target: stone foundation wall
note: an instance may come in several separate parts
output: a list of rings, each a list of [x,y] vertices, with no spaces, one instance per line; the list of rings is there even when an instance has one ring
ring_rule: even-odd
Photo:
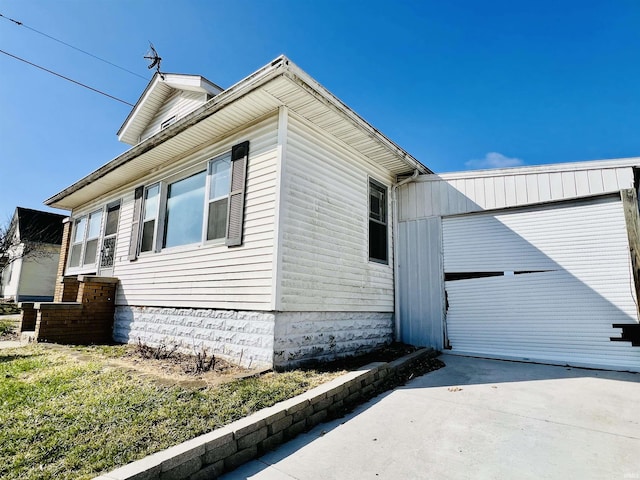
[[[373,312],[285,312],[276,314],[274,350],[274,365],[278,367],[292,366],[312,360],[328,361],[341,357],[365,353],[378,347],[391,343],[393,339],[393,314]]]
[[[204,348],[209,352],[226,358],[243,366],[251,368],[271,367],[273,363],[273,347],[275,314],[267,312],[258,312],[204,309],[127,306],[118,306],[115,311],[114,340],[125,343],[137,343],[139,339],[144,343],[154,346],[161,344],[169,346],[178,345],[183,352],[192,354]]]

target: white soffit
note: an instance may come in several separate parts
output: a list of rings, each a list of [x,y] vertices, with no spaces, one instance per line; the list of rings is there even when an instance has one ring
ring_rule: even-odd
[[[405,174],[417,169],[423,173],[432,173],[430,170],[374,128],[282,55],[256,72],[222,92],[201,107],[155,135],[147,139],[64,190],[45,201],[47,205],[69,210],[101,196],[115,189],[141,179],[156,168],[178,160],[197,149],[224,139],[227,134],[276,111],[282,104],[317,125],[395,175]],[[145,103],[149,92],[145,91],[138,103]],[[156,96],[163,95],[162,88],[158,86]]]

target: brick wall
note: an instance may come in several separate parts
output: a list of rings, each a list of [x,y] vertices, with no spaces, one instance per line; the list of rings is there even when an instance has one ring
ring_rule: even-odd
[[[105,343],[111,342],[115,304],[115,291],[118,280],[114,278],[87,276],[77,276],[77,295],[74,301],[43,303],[34,303],[34,308],[37,312],[35,331],[37,341],[74,344]],[[73,285],[73,281],[68,280],[64,285]]]
[[[68,299],[63,299],[64,285],[63,281],[64,277],[64,274],[68,258],[70,241],[71,227],[72,223],[69,218],[68,218],[63,221],[63,230],[62,241],[60,250],[60,254],[57,272],[57,280],[54,292],[54,302],[69,301],[75,301]]]
[[[20,328],[19,330],[20,332],[29,331],[34,331],[36,324],[37,312],[34,308],[34,302],[22,302],[17,305],[22,309]]]

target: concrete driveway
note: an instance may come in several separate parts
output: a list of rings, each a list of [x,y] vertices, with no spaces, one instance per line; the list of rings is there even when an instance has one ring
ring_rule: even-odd
[[[320,426],[222,478],[226,480],[253,479],[259,480],[376,479],[640,479],[640,374],[581,369],[442,355],[447,367],[418,378],[406,385],[370,401],[345,418]]]

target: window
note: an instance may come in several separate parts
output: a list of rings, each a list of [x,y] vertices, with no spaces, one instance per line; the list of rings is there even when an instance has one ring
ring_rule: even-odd
[[[387,205],[387,187],[377,181],[370,179],[369,182],[369,260],[387,264],[388,260]]]
[[[168,185],[167,193],[164,236],[163,248],[200,242],[202,238],[202,221],[204,210],[204,197],[206,177],[206,172],[204,171]]]
[[[210,161],[209,166],[209,185],[207,224],[207,234],[206,239],[209,240],[224,238],[226,234],[226,230],[228,206],[228,199],[230,188],[230,171],[231,157],[230,154],[220,158]]]
[[[87,230],[87,237],[84,256],[83,265],[90,265],[95,264],[99,240],[102,221],[102,209],[89,215]]]
[[[187,177],[160,183],[145,188],[141,186],[134,191],[134,217],[129,255],[129,260],[135,260],[139,252],[153,251],[156,244],[161,244],[163,248],[220,240],[224,239],[227,246],[242,245],[244,216],[244,200],[249,148],[249,141],[233,146],[230,152],[208,161],[205,170],[192,174]]]
[[[151,251],[154,249],[155,241],[155,236],[158,213],[160,190],[160,186],[158,183],[147,188],[144,195],[142,227],[142,235],[140,251],[143,252]]]
[[[72,238],[72,242],[70,250],[70,254],[69,267],[79,267],[81,262],[82,254],[82,250],[86,232],[86,223],[87,217],[85,216],[74,220],[74,232]]]
[[[74,221],[69,260],[69,268],[77,268],[83,266],[94,265],[96,261],[98,247],[102,222],[102,210],[98,210],[88,215],[82,216]]]

